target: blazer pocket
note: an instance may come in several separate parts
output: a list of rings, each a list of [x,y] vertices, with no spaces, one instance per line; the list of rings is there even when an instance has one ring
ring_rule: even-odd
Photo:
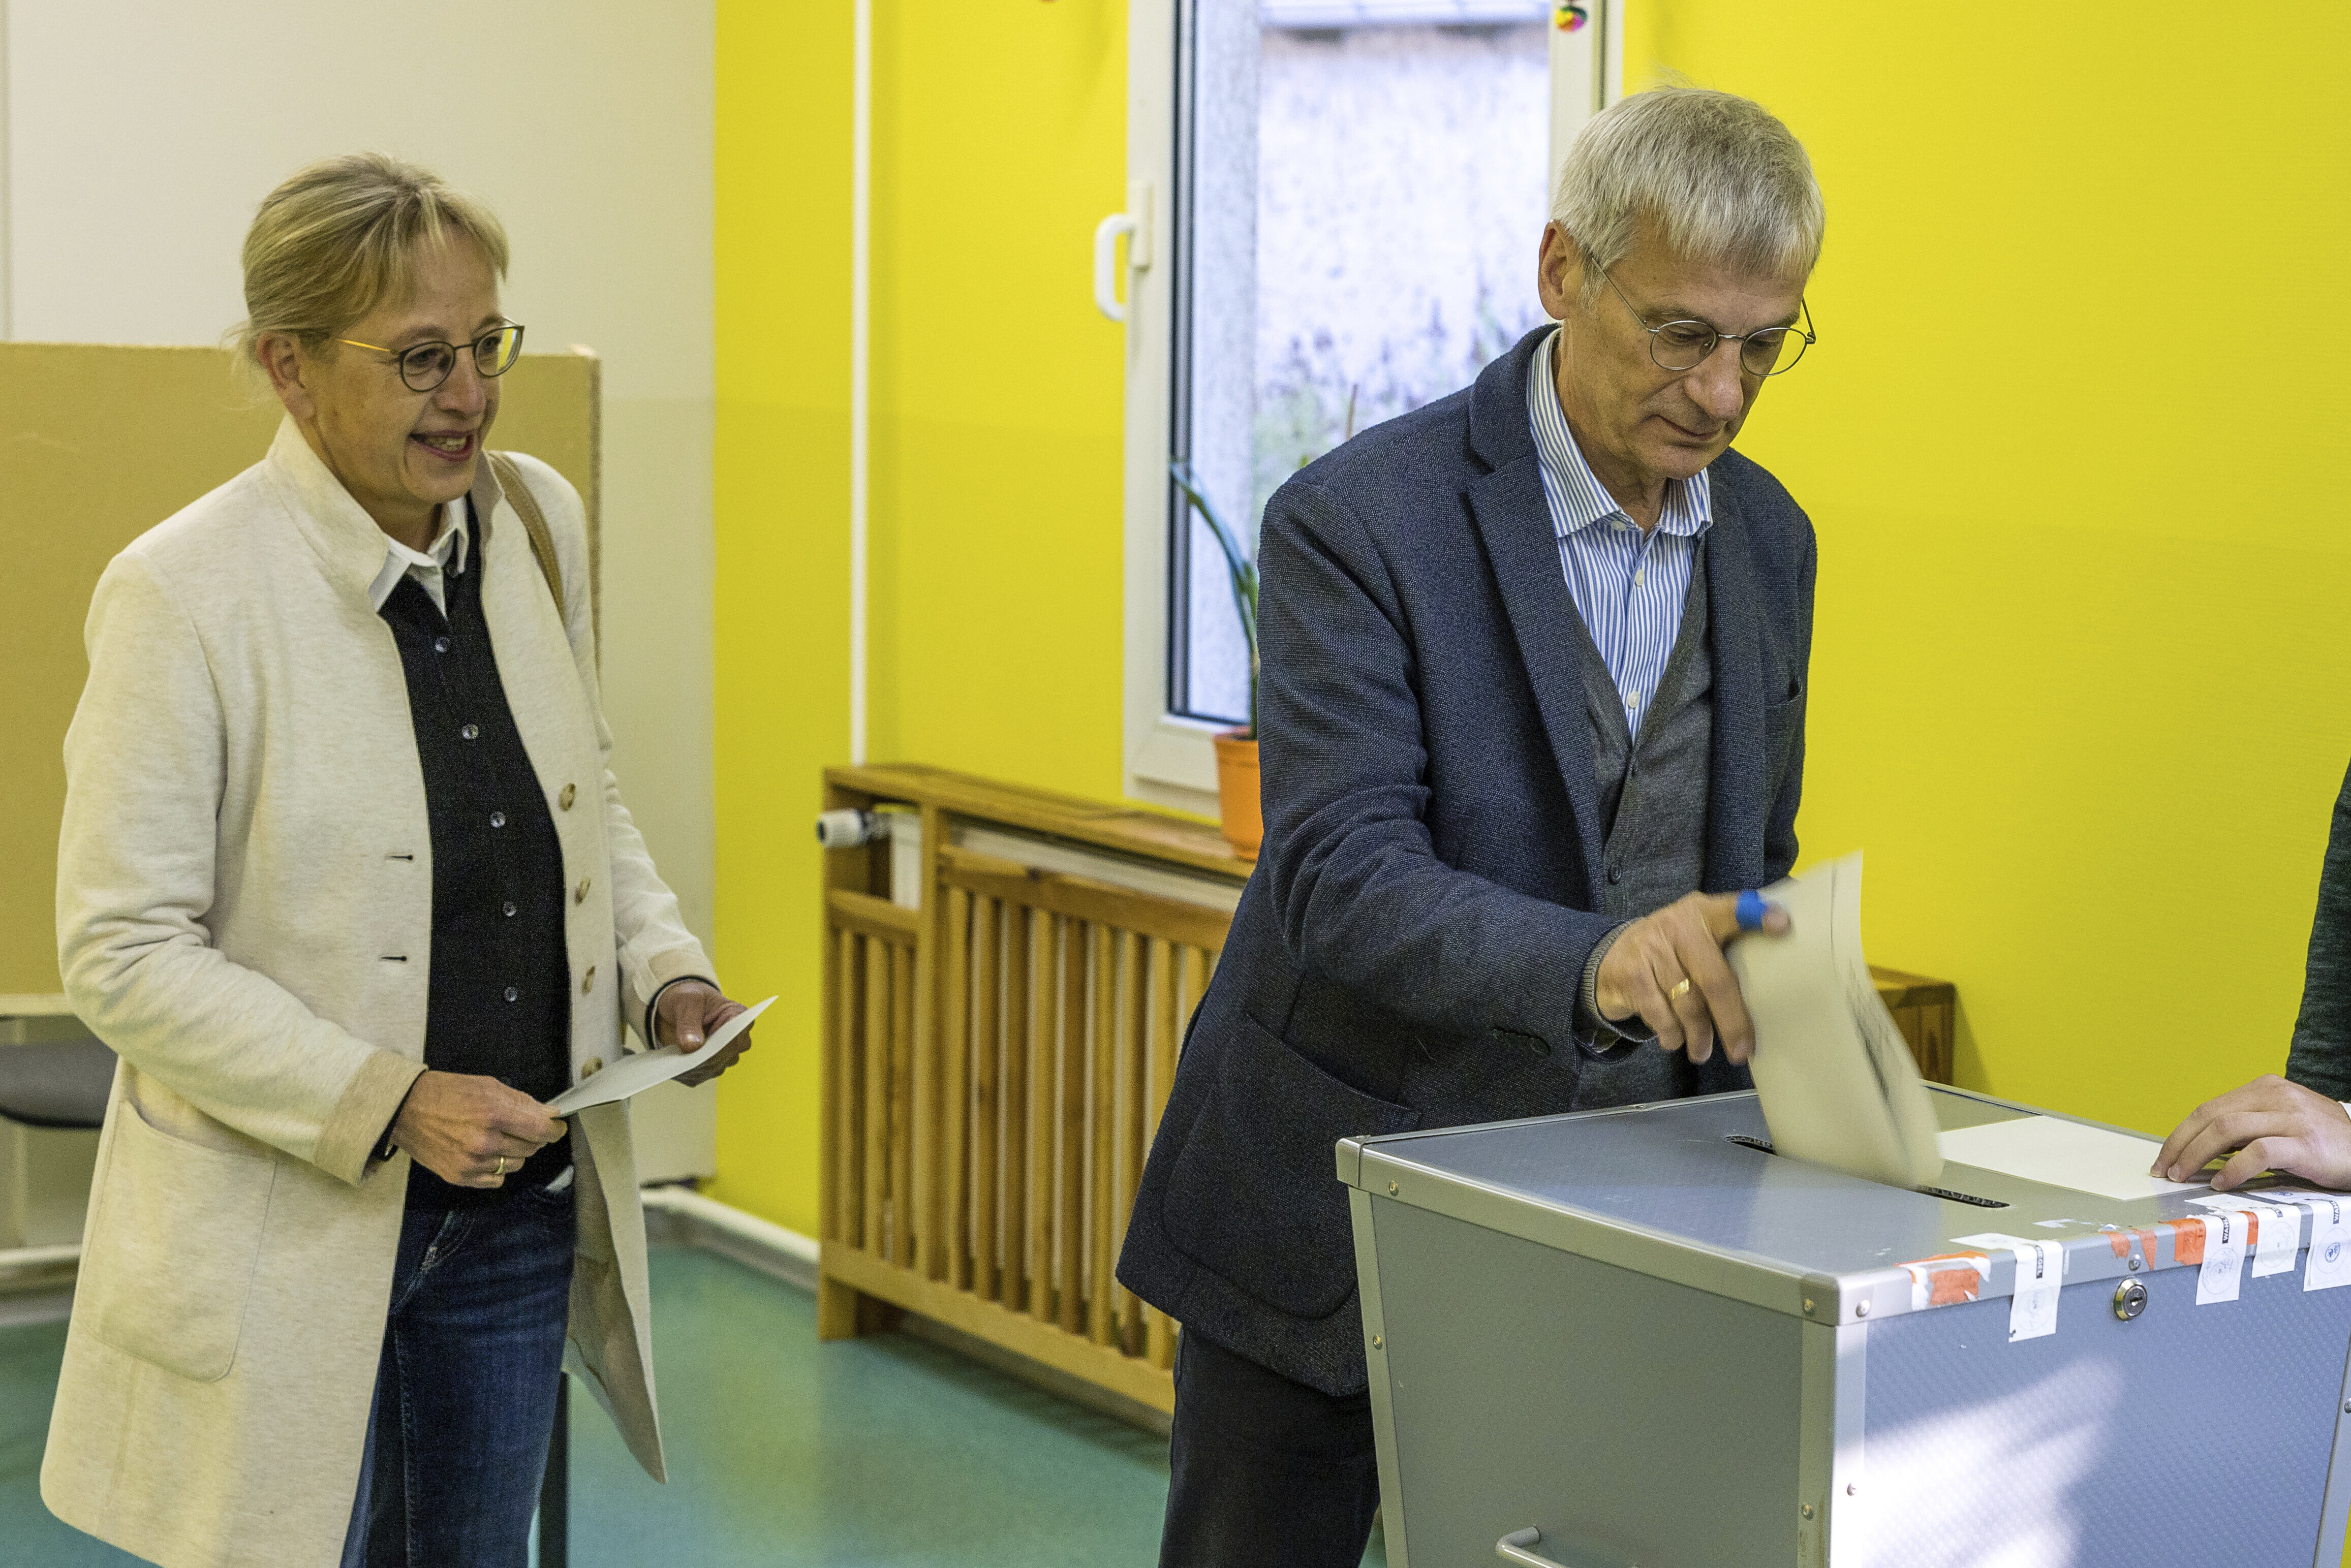
[[[122,1097],[80,1278],[92,1334],[116,1349],[195,1382],[217,1381],[231,1370],[262,1239],[277,1165],[268,1155],[214,1149],[163,1132],[147,1121],[133,1099]]]
[[[1217,1078],[1173,1167],[1162,1207],[1162,1223],[1174,1245],[1220,1278],[1287,1315],[1310,1321],[1326,1317],[1344,1304],[1356,1286],[1345,1192],[1336,1175],[1335,1145],[1341,1138],[1405,1131],[1418,1123],[1417,1112],[1360,1092],[1332,1077],[1246,1014],[1222,1045]]]

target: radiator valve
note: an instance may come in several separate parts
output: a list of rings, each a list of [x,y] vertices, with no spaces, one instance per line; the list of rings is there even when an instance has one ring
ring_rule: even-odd
[[[828,850],[857,848],[865,845],[881,834],[882,827],[875,812],[852,809],[841,809],[820,813],[816,822],[816,831],[820,845]]]

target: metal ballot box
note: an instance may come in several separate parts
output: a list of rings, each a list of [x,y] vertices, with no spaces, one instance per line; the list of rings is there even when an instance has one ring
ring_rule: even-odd
[[[1395,1568],[1446,1568],[1496,1560],[1576,1568],[2337,1568],[2351,1492],[2346,1359],[2351,1323],[2351,1202],[2247,1213],[2195,1205],[2193,1193],[2119,1199],[1952,1162],[1933,1194],[1878,1185],[1771,1154],[1755,1097],[1738,1095],[1343,1142],[1337,1151],[1353,1212],[1389,1563]],[[1947,1132],[2037,1114],[2029,1107],[1936,1087],[1937,1113]]]

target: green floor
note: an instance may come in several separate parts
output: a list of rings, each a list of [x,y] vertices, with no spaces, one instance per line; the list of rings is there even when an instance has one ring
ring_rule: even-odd
[[[571,1564],[576,1568],[639,1568],[659,1563],[705,1568],[770,1568],[803,1564],[1050,1568],[1154,1563],[1168,1472],[1164,1443],[903,1334],[820,1346],[809,1294],[704,1251],[661,1248],[653,1254],[658,1378],[672,1483],[656,1487],[632,1462],[600,1412],[583,1398],[574,1411]],[[73,1568],[138,1562],[57,1523],[37,1500],[37,1471],[65,1327],[60,1323],[0,1330],[0,1563],[12,1568]],[[1385,1566],[1376,1536],[1365,1563]]]

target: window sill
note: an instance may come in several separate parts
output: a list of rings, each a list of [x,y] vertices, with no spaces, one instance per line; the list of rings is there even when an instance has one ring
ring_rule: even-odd
[[[1163,713],[1137,737],[1130,753],[1126,792],[1134,799],[1211,818],[1217,817],[1219,810],[1213,736],[1230,727]]]

